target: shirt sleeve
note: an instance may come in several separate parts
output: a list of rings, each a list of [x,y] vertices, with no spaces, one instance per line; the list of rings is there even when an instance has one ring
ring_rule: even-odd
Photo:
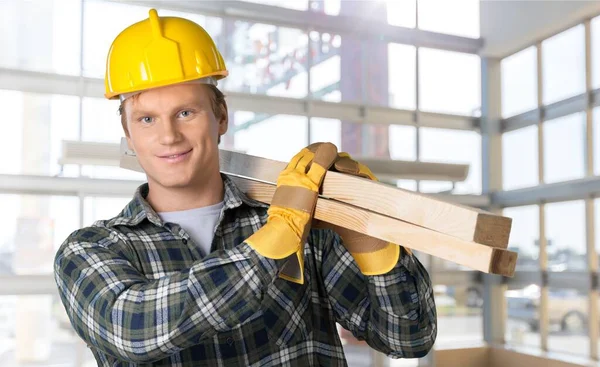
[[[437,335],[437,317],[431,280],[426,270],[415,256],[401,251],[401,257],[394,269],[384,275],[368,276],[362,274],[353,258],[343,245],[339,236],[331,230],[312,230],[313,244],[322,252],[320,267],[324,286],[337,321],[342,327],[350,331],[357,339],[366,341],[368,345],[392,358],[419,358],[424,356],[431,350]]]
[[[244,243],[230,250],[217,251],[195,263],[189,268],[155,280],[148,279],[129,262],[120,238],[108,229],[92,227],[74,232],[61,246],[55,258],[55,277],[61,299],[74,329],[87,343],[104,352],[124,361],[143,363],[158,360],[201,341],[219,332],[230,330],[247,320],[259,310],[264,291],[276,276],[276,263],[260,256]]]

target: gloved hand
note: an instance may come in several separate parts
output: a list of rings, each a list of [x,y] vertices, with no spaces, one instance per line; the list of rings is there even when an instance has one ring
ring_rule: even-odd
[[[341,238],[343,243],[355,260],[362,273],[366,275],[379,275],[387,273],[396,265],[400,255],[401,250],[410,255],[411,253],[409,249],[401,248],[399,245],[372,237],[344,228],[337,226],[330,226]],[[332,170],[360,177],[367,178],[374,181],[379,181],[368,167],[352,159],[348,153],[344,152],[340,152],[337,159],[332,168]]]
[[[274,259],[287,259],[280,270],[279,277],[300,284],[304,284],[303,270],[304,266],[303,257],[303,247],[310,230],[320,188],[326,173],[335,161],[338,153],[336,146],[330,143],[315,143],[303,149],[293,157],[286,167],[280,174],[277,181],[277,187],[268,210],[268,216],[267,223],[245,241],[262,256]]]

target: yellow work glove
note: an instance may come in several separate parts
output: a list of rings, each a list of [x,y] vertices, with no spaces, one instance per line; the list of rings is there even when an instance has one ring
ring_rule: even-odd
[[[366,275],[379,275],[387,273],[396,265],[400,255],[400,251],[403,250],[408,254],[412,253],[408,250],[400,247],[399,245],[372,237],[341,227],[327,225],[336,231],[341,238],[344,245],[353,257],[362,273]],[[344,152],[340,152],[336,161],[331,169],[335,171],[369,179],[377,182],[378,180],[368,167],[352,159],[348,153]]]
[[[267,223],[245,241],[262,256],[274,259],[287,259],[280,270],[279,277],[300,284],[304,284],[303,270],[304,266],[303,253],[303,247],[311,227],[316,203],[322,182],[327,171],[337,159],[337,147],[330,143],[317,143],[304,148],[292,158],[286,167],[280,174],[277,181],[277,187],[268,210],[268,216]]]

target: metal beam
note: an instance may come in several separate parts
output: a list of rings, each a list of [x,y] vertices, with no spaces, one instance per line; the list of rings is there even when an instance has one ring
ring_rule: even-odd
[[[476,39],[390,25],[380,20],[355,17],[340,15],[335,16],[309,11],[303,11],[240,1],[199,1],[165,0],[159,1],[139,0],[110,0],[116,2],[182,11],[223,18],[228,18],[255,23],[265,23],[279,26],[339,34],[343,37],[350,37],[360,40],[383,42],[389,42],[475,54],[483,48],[483,38]]]
[[[590,177],[558,183],[544,184],[534,187],[505,191],[495,192],[491,194],[492,205],[503,207],[519,206],[524,205],[582,199],[598,196],[600,193],[600,177]]]
[[[587,108],[588,110],[600,105],[600,88],[574,96],[565,100],[559,101],[552,104],[531,110],[502,120],[502,131],[505,132],[511,131],[537,124],[539,120],[547,121],[579,112],[585,112]]]
[[[474,117],[396,109],[387,107],[375,106],[353,103],[341,103],[253,94],[232,92],[226,92],[228,104],[230,111],[250,111],[272,115],[281,114],[287,114],[316,117],[339,119],[350,122],[372,124],[390,124],[415,126],[418,113],[420,126],[462,130],[477,130],[479,125],[479,118]],[[86,78],[13,69],[0,68],[0,89],[5,89],[33,93],[70,95],[95,98],[103,98],[104,86],[102,79]]]

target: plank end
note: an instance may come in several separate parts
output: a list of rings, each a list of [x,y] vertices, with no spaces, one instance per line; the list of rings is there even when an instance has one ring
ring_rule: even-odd
[[[511,228],[512,228],[512,218],[496,215],[489,213],[478,213],[477,220],[473,242],[475,242],[497,248],[506,249],[508,246]]]
[[[498,249],[493,249],[492,261],[490,265],[490,273],[509,277],[513,277],[515,270],[518,254],[515,252],[506,250]]]

